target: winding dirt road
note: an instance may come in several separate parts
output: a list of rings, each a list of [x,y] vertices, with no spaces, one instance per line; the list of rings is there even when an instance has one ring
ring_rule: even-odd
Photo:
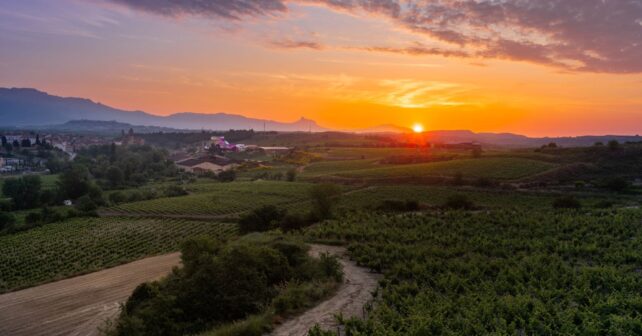
[[[169,273],[173,267],[180,265],[180,252],[144,259],[101,271],[6,294],[0,295],[0,335],[25,336],[52,335],[69,335],[82,336],[99,334],[98,328],[107,320],[119,313],[119,304],[124,302],[139,283],[158,279]]]
[[[359,267],[345,257],[345,249],[340,247],[321,245],[312,245],[310,253],[313,256],[317,256],[321,253],[329,253],[334,255],[341,256],[341,263],[343,267],[344,277],[344,282],[335,295],[299,316],[290,320],[275,328],[271,335],[276,336],[305,336],[309,330],[317,324],[324,330],[336,330],[337,324],[334,316],[340,313],[346,318],[355,317],[362,317],[363,313],[363,306],[371,300],[373,291],[377,288],[380,276],[376,274],[370,273],[367,269]]]

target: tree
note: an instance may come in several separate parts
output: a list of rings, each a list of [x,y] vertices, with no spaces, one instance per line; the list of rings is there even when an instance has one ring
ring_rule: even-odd
[[[110,166],[107,170],[106,174],[107,180],[111,187],[114,188],[118,187],[122,185],[124,181],[124,175],[122,171],[119,167],[115,166]]]
[[[286,180],[290,182],[294,182],[296,179],[297,174],[297,170],[294,168],[290,169],[286,172]]]
[[[612,140],[608,142],[608,148],[613,151],[618,150],[620,147],[620,145],[618,141],[616,140]]]
[[[286,214],[285,210],[280,209],[273,205],[266,205],[254,210],[241,218],[239,221],[239,226],[241,231],[246,233],[249,232],[260,232],[267,231],[276,227]]]
[[[605,186],[608,189],[615,192],[622,192],[628,189],[631,185],[631,183],[625,179],[621,177],[613,177],[606,181]]]
[[[217,178],[222,182],[233,182],[236,178],[236,173],[234,170],[230,169],[229,170],[225,170],[218,173]]]
[[[13,214],[6,212],[0,211],[0,230],[8,229],[10,228],[15,224],[16,220],[15,216]]]
[[[84,195],[89,191],[90,185],[90,175],[87,167],[81,164],[74,164],[63,172],[60,176],[58,182],[61,193],[65,198],[76,199]]]
[[[312,200],[313,206],[313,213],[318,220],[328,219],[332,217],[333,213],[333,209],[336,203],[341,192],[340,188],[333,184],[316,184],[310,191],[310,195]]]
[[[3,148],[4,147],[7,145],[7,140],[6,136],[2,135],[0,138],[0,142]]]
[[[37,175],[28,175],[20,178],[10,178],[5,180],[2,190],[5,195],[11,198],[15,208],[18,209],[27,209],[36,207],[40,204],[40,199],[42,183],[40,177]]]
[[[472,151],[472,155],[474,158],[478,158],[481,157],[483,152],[482,151],[481,147],[475,147]]]

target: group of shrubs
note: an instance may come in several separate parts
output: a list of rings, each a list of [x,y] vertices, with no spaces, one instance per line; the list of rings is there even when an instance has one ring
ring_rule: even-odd
[[[182,245],[182,268],[177,268],[165,279],[138,286],[125,304],[119,317],[107,333],[111,335],[172,335],[197,334],[209,329],[220,328],[226,329],[234,328],[235,334],[253,336],[263,335],[271,329],[271,324],[277,315],[284,316],[301,309],[329,294],[330,290],[318,290],[327,287],[328,283],[338,283],[343,276],[338,259],[325,255],[318,259],[309,258],[305,244],[275,236],[249,235],[239,240],[224,244],[205,237],[190,240]],[[237,322],[249,318],[245,324]]]
[[[342,190],[338,186],[331,184],[316,184],[309,191],[312,208],[308,213],[288,213],[287,209],[282,209],[272,205],[266,205],[252,211],[240,218],[239,223],[240,230],[245,233],[250,232],[263,232],[279,228],[285,232],[297,230],[322,220],[332,218]]]

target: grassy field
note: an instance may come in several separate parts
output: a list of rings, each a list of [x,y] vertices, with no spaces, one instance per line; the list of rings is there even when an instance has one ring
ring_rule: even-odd
[[[0,293],[110,267],[148,256],[177,251],[181,242],[190,237],[205,234],[220,237],[228,237],[236,232],[236,225],[209,222],[166,219],[160,220],[151,219],[111,218],[78,218],[59,223],[51,224],[24,232],[0,237]]]
[[[196,193],[190,195],[170,198],[164,198],[124,204],[107,210],[128,214],[155,215],[200,215],[219,216],[230,215],[254,209],[269,204],[285,206],[291,203],[307,199],[310,184],[302,183],[265,181],[256,181],[252,182],[216,183],[191,184],[188,188]]]
[[[362,213],[317,225],[307,230],[306,235],[311,241],[347,243],[353,259],[359,264],[384,273],[377,303],[367,320],[350,324],[346,334],[373,335],[633,335],[642,332],[642,278],[639,273],[642,262],[642,231],[640,210],[620,210],[613,212],[538,211],[514,210],[476,213],[460,212],[396,215]]]
[[[347,178],[376,179],[412,177],[453,176],[458,173],[468,178],[472,177],[477,178],[481,177],[502,180],[511,180],[520,178],[539,173],[555,167],[555,165],[547,162],[526,159],[514,158],[483,158],[479,159],[466,159],[417,164],[397,165],[382,165],[381,167],[340,171],[335,173],[331,170],[328,170],[327,175],[334,175]]]

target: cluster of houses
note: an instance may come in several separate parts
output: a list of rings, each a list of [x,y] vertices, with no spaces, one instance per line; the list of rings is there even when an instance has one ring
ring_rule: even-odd
[[[235,168],[244,162],[240,160],[231,159],[222,155],[226,152],[242,152],[261,151],[270,154],[275,154],[289,151],[290,147],[263,147],[255,145],[235,144],[229,142],[222,136],[212,136],[209,141],[203,144],[203,151],[192,156],[188,156],[180,153],[176,153],[171,157],[175,162],[178,167],[190,172],[198,173],[211,172],[217,173]]]

